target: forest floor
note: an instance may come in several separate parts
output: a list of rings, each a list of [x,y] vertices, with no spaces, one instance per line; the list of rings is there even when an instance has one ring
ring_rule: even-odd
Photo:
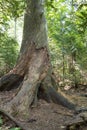
[[[87,130],[87,121],[86,119],[85,123],[81,120],[83,119],[79,117],[81,116],[78,116],[72,111],[71,111],[64,107],[63,106],[52,103],[48,103],[45,101],[41,99],[38,102],[37,107],[32,107],[30,111],[30,114],[29,119],[24,122],[25,121],[21,121],[21,122],[26,128],[26,130]],[[65,95],[66,93],[70,98],[72,100],[77,104],[80,106],[84,106],[87,107],[87,97],[79,95],[83,95],[87,93],[87,89],[86,88],[83,90],[79,90],[71,89],[67,91],[64,91]],[[0,128],[1,128],[0,130],[10,130],[11,127],[15,127],[15,124],[10,120],[4,116],[3,119],[3,124]],[[15,92],[9,92],[9,96],[8,97],[8,92],[3,92],[5,93],[0,93],[0,102],[2,102],[3,104],[4,98],[8,100],[7,101],[11,100],[11,99],[14,95]],[[73,125],[69,128],[67,127],[66,129],[66,125],[71,123],[73,122],[77,122],[75,121],[78,120],[80,122],[75,125]],[[85,112],[86,117],[87,116],[87,112]],[[77,119],[76,120],[76,115],[77,117]]]

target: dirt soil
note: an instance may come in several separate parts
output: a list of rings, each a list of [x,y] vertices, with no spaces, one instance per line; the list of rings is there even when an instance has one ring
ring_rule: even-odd
[[[65,124],[67,124],[67,122],[72,122],[76,117],[76,116],[73,111],[68,110],[68,109],[63,107],[63,106],[52,103],[48,103],[45,101],[40,99],[38,102],[37,107],[32,107],[30,111],[30,113],[29,120],[28,118],[25,122],[23,121],[20,122],[26,127],[26,130],[87,130],[87,121],[86,124],[77,125],[77,127],[74,127],[70,128],[70,129],[65,127]],[[87,108],[87,97],[80,97],[78,93],[78,96],[76,92],[76,95],[75,92],[71,91],[73,92],[69,92],[72,94],[68,94],[72,99],[76,103],[80,106],[86,106]],[[6,99],[6,101],[12,100],[10,99],[13,98],[15,92],[13,93],[14,92],[9,92],[9,96],[8,97],[8,92],[3,93],[5,94],[1,93],[0,96],[0,102],[4,103],[4,99]],[[6,120],[4,124],[3,125],[1,130],[9,130],[10,127],[14,126],[14,122],[13,124],[10,120]]]

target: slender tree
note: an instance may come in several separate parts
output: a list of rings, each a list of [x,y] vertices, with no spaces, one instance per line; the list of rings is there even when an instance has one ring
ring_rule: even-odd
[[[0,89],[1,91],[6,90],[11,90],[14,88],[19,88],[17,93],[16,93],[14,97],[11,101],[6,103],[2,108],[6,110],[11,113],[17,112],[16,113],[19,115],[23,115],[23,118],[25,117],[24,115],[28,115],[29,107],[34,104],[36,105],[37,101],[37,97],[42,98],[43,98],[49,102],[53,101],[53,102],[62,104],[62,105],[67,107],[71,109],[75,109],[75,105],[74,104],[70,102],[59,93],[56,90],[57,85],[55,81],[54,77],[52,74],[52,67],[50,63],[50,57],[48,48],[47,31],[47,27],[46,20],[44,14],[44,5],[43,0],[27,0],[27,5],[25,13],[24,22],[23,38],[19,56],[16,66],[7,74],[0,79]]]

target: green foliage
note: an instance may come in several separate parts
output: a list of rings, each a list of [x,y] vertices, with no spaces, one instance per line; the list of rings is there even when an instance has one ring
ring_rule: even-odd
[[[72,1],[75,3],[71,3],[71,1],[64,1],[60,0],[58,1],[52,1],[51,3],[55,8],[55,10],[52,6],[48,6],[47,9],[46,18],[47,16],[48,28],[49,28],[48,32],[50,45],[51,55],[52,64],[56,70],[55,72],[58,72],[58,75],[63,78],[62,79],[67,78],[75,82],[79,79],[79,84],[82,79],[80,78],[84,78],[82,73],[87,70],[87,31],[87,7],[86,7],[87,5],[85,5],[78,9],[79,6],[77,2],[76,4],[76,1]],[[74,71],[71,71],[73,67]],[[78,7],[76,6],[77,4],[78,6]],[[82,71],[82,72],[80,71],[81,69]],[[78,71],[77,69],[78,67]]]
[[[12,69],[16,62],[18,54],[18,44],[15,39],[12,38],[7,36],[7,34],[0,34],[0,75],[1,75],[7,72],[11,69]]]
[[[22,130],[20,128],[16,127],[12,128],[9,130]]]
[[[80,34],[81,33],[82,34],[83,32],[84,34],[87,28],[87,4],[86,4],[82,6],[79,6],[81,7],[77,10],[76,14],[76,18],[77,16],[76,23]]]
[[[20,17],[19,16],[23,15],[23,14],[25,7],[25,2],[26,4],[25,0],[11,0],[13,1],[9,0],[3,0],[5,1],[1,0],[0,0],[0,6],[1,10],[0,10],[3,15],[5,15],[5,20],[6,20],[11,17],[16,18]],[[3,17],[2,16],[2,18],[3,18]]]
[[[17,41],[13,38],[12,38],[9,36],[8,36],[7,32],[9,28],[10,24],[10,20],[14,19],[16,22],[16,19],[23,15],[23,14],[25,7],[25,0],[24,1],[22,0],[0,0],[0,76],[4,74],[14,67],[15,64],[17,59],[18,53],[18,49],[19,49]]]
[[[6,30],[9,24],[9,21],[12,19],[16,19],[22,15],[23,15],[23,14],[25,7],[25,0],[0,0],[0,28],[1,32],[3,29]]]

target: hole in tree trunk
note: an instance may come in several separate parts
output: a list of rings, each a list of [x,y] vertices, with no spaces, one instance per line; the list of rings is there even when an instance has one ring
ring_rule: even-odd
[[[0,91],[9,91],[13,89],[17,89],[20,85],[22,82],[24,78],[24,76],[21,76],[17,74],[9,74],[7,75],[2,77],[0,83]]]

